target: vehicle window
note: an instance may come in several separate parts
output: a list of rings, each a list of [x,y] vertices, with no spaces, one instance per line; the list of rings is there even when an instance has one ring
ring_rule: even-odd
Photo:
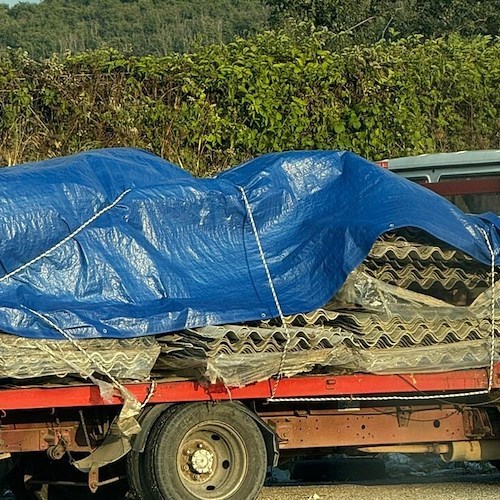
[[[487,193],[479,194],[462,195],[449,195],[445,197],[465,212],[469,213],[478,214],[491,211],[500,216],[500,193]]]
[[[491,176],[471,177],[470,174],[467,178],[458,176],[450,177],[442,177],[440,182],[436,183],[423,183],[425,186],[443,196],[464,211],[470,213],[478,214],[490,211],[500,215],[500,176]]]

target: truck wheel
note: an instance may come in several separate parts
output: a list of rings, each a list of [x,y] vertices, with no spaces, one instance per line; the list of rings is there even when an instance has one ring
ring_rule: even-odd
[[[265,444],[262,434],[255,421],[236,404],[232,403],[211,404],[203,403],[191,403],[177,406],[162,414],[151,430],[144,456],[144,469],[154,500],[215,500],[232,499],[251,500],[258,496],[265,479],[267,464],[267,456]]]
[[[150,488],[145,478],[144,465],[144,454],[134,450],[131,450],[127,455],[127,477],[131,492],[134,496],[134,498],[139,498],[142,500],[155,500],[150,491]]]
[[[151,492],[151,488],[149,483],[146,478],[145,471],[145,453],[131,449],[126,457],[126,473],[131,495],[140,500],[155,500],[155,496]],[[171,411],[174,406],[170,406],[156,417],[166,418],[166,413]]]

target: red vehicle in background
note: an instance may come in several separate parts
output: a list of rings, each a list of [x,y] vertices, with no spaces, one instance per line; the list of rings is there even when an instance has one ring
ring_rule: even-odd
[[[490,211],[500,215],[500,150],[489,150],[487,151],[464,151],[453,153],[425,154],[418,156],[386,160],[381,164],[397,174],[423,185],[448,199],[465,212],[477,214]]]

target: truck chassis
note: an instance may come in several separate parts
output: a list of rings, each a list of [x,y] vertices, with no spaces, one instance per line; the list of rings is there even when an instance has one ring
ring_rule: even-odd
[[[105,400],[96,385],[81,384],[69,385],[4,388],[0,390],[1,411],[0,450],[4,457],[28,457],[33,471],[45,470],[38,461],[59,462],[65,457],[86,473],[90,492],[109,485],[125,474],[132,489],[142,499],[183,498],[256,498],[265,479],[266,468],[277,464],[279,455],[345,451],[369,454],[391,452],[439,454],[445,461],[500,459],[500,414],[497,409],[500,396],[500,363],[496,363],[491,381],[488,368],[438,373],[383,375],[363,374],[298,376],[278,381],[269,380],[230,390],[222,385],[204,385],[188,380],[160,380],[153,383],[132,383],[125,386],[139,401],[146,402],[139,417],[141,431],[130,440],[116,430],[116,418],[123,403],[119,393]],[[126,455],[122,469],[114,476],[102,479],[100,469]],[[78,484],[58,477],[49,480],[35,474],[30,483],[50,482],[53,488]]]

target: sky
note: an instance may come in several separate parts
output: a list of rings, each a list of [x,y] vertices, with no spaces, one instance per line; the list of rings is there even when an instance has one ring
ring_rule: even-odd
[[[0,0],[0,3],[6,4],[10,6],[20,3],[20,0]],[[37,0],[21,0],[23,1],[27,1],[31,3],[36,3],[39,1]]]

